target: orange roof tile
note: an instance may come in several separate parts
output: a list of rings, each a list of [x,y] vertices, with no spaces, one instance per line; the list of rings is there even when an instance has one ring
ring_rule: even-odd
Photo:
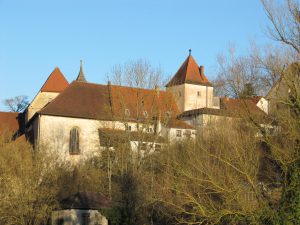
[[[69,84],[68,82],[58,67],[56,67],[50,75],[44,84],[41,89],[41,92],[62,92]]]
[[[201,74],[199,66],[191,55],[190,54],[187,58],[176,73],[171,80],[166,86],[167,87],[184,84],[184,83],[193,84],[203,85],[208,86],[212,86],[204,74]]]
[[[184,117],[188,117],[192,115],[201,115],[199,114],[215,115],[231,117],[246,118],[252,117],[258,119],[266,119],[267,116],[265,112],[258,107],[256,105],[255,101],[252,100],[254,99],[235,99],[224,97],[226,98],[220,98],[220,109],[210,108],[202,108],[191,110],[186,111],[182,113],[178,116],[179,119],[183,119]]]
[[[18,113],[12,112],[0,112],[0,135],[3,132],[7,131],[14,132],[18,131],[19,127],[18,117]]]
[[[105,120],[133,121],[148,122],[154,122],[152,117],[159,117],[163,122],[167,121],[171,121],[168,125],[171,127],[180,127],[188,129],[192,129],[192,127],[182,121],[178,121],[175,119],[179,112],[177,105],[171,93],[165,91],[151,90],[145,89],[111,85],[101,85],[82,82],[74,81],[62,93],[39,112],[40,114],[70,117]]]
[[[135,120],[140,120],[147,119],[151,120],[153,116],[160,116],[164,117],[168,111],[173,116],[178,115],[179,111],[175,101],[171,93],[164,91],[160,91],[145,89],[128,87],[120,86],[110,85],[110,89],[112,104],[112,109],[115,117],[123,118],[125,110],[128,109],[130,114],[127,118],[131,118]]]

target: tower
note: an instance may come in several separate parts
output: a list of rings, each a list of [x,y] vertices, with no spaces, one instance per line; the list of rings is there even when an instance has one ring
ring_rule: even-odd
[[[189,50],[189,54],[188,56],[176,73],[166,86],[167,91],[170,91],[173,95],[176,101],[178,107],[181,112],[194,109],[201,108],[213,108],[213,87],[206,77],[204,73],[204,66],[199,67],[197,63],[191,54],[191,50]]]

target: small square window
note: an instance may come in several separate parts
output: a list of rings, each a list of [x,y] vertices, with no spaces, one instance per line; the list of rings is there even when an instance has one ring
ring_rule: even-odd
[[[182,137],[182,131],[180,130],[176,130],[176,137]]]
[[[199,91],[197,91],[197,96],[200,97],[201,96],[201,92]]]
[[[127,124],[126,123],[125,128],[127,131],[131,131],[131,126]]]
[[[145,130],[149,133],[152,133],[153,131],[154,130],[150,127]]]

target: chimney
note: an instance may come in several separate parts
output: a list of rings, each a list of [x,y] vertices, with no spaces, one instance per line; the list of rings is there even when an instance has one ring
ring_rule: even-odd
[[[204,74],[204,66],[202,65],[199,67],[200,71],[200,75],[203,76]]]

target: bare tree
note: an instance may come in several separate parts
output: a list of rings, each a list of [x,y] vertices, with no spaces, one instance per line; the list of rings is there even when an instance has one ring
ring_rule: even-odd
[[[299,1],[295,0],[284,0],[284,3],[281,5],[273,0],[260,0],[264,8],[270,22],[271,22],[271,26],[267,27],[269,35],[271,36],[271,38],[284,44],[290,47],[297,52],[299,58],[300,50],[300,16]]]
[[[279,48],[272,45],[259,46],[255,43],[251,43],[249,52],[245,55],[236,55],[234,48],[230,47],[227,54],[220,54],[218,57],[218,76],[214,82],[217,95],[233,97],[235,98],[242,97],[247,85],[252,85],[254,94],[264,96],[279,79],[285,68],[290,64],[296,60],[296,55],[288,49]]]
[[[25,110],[29,103],[28,98],[28,96],[22,95],[20,96],[18,96],[4,100],[4,104],[10,111],[15,112],[21,112]]]
[[[143,59],[139,59],[134,61],[130,61],[122,65],[118,65],[114,66],[109,76],[112,81],[112,83],[118,85],[122,85],[132,87],[152,89],[156,86],[163,86],[162,75],[162,69],[159,67],[155,68],[147,61]]]

